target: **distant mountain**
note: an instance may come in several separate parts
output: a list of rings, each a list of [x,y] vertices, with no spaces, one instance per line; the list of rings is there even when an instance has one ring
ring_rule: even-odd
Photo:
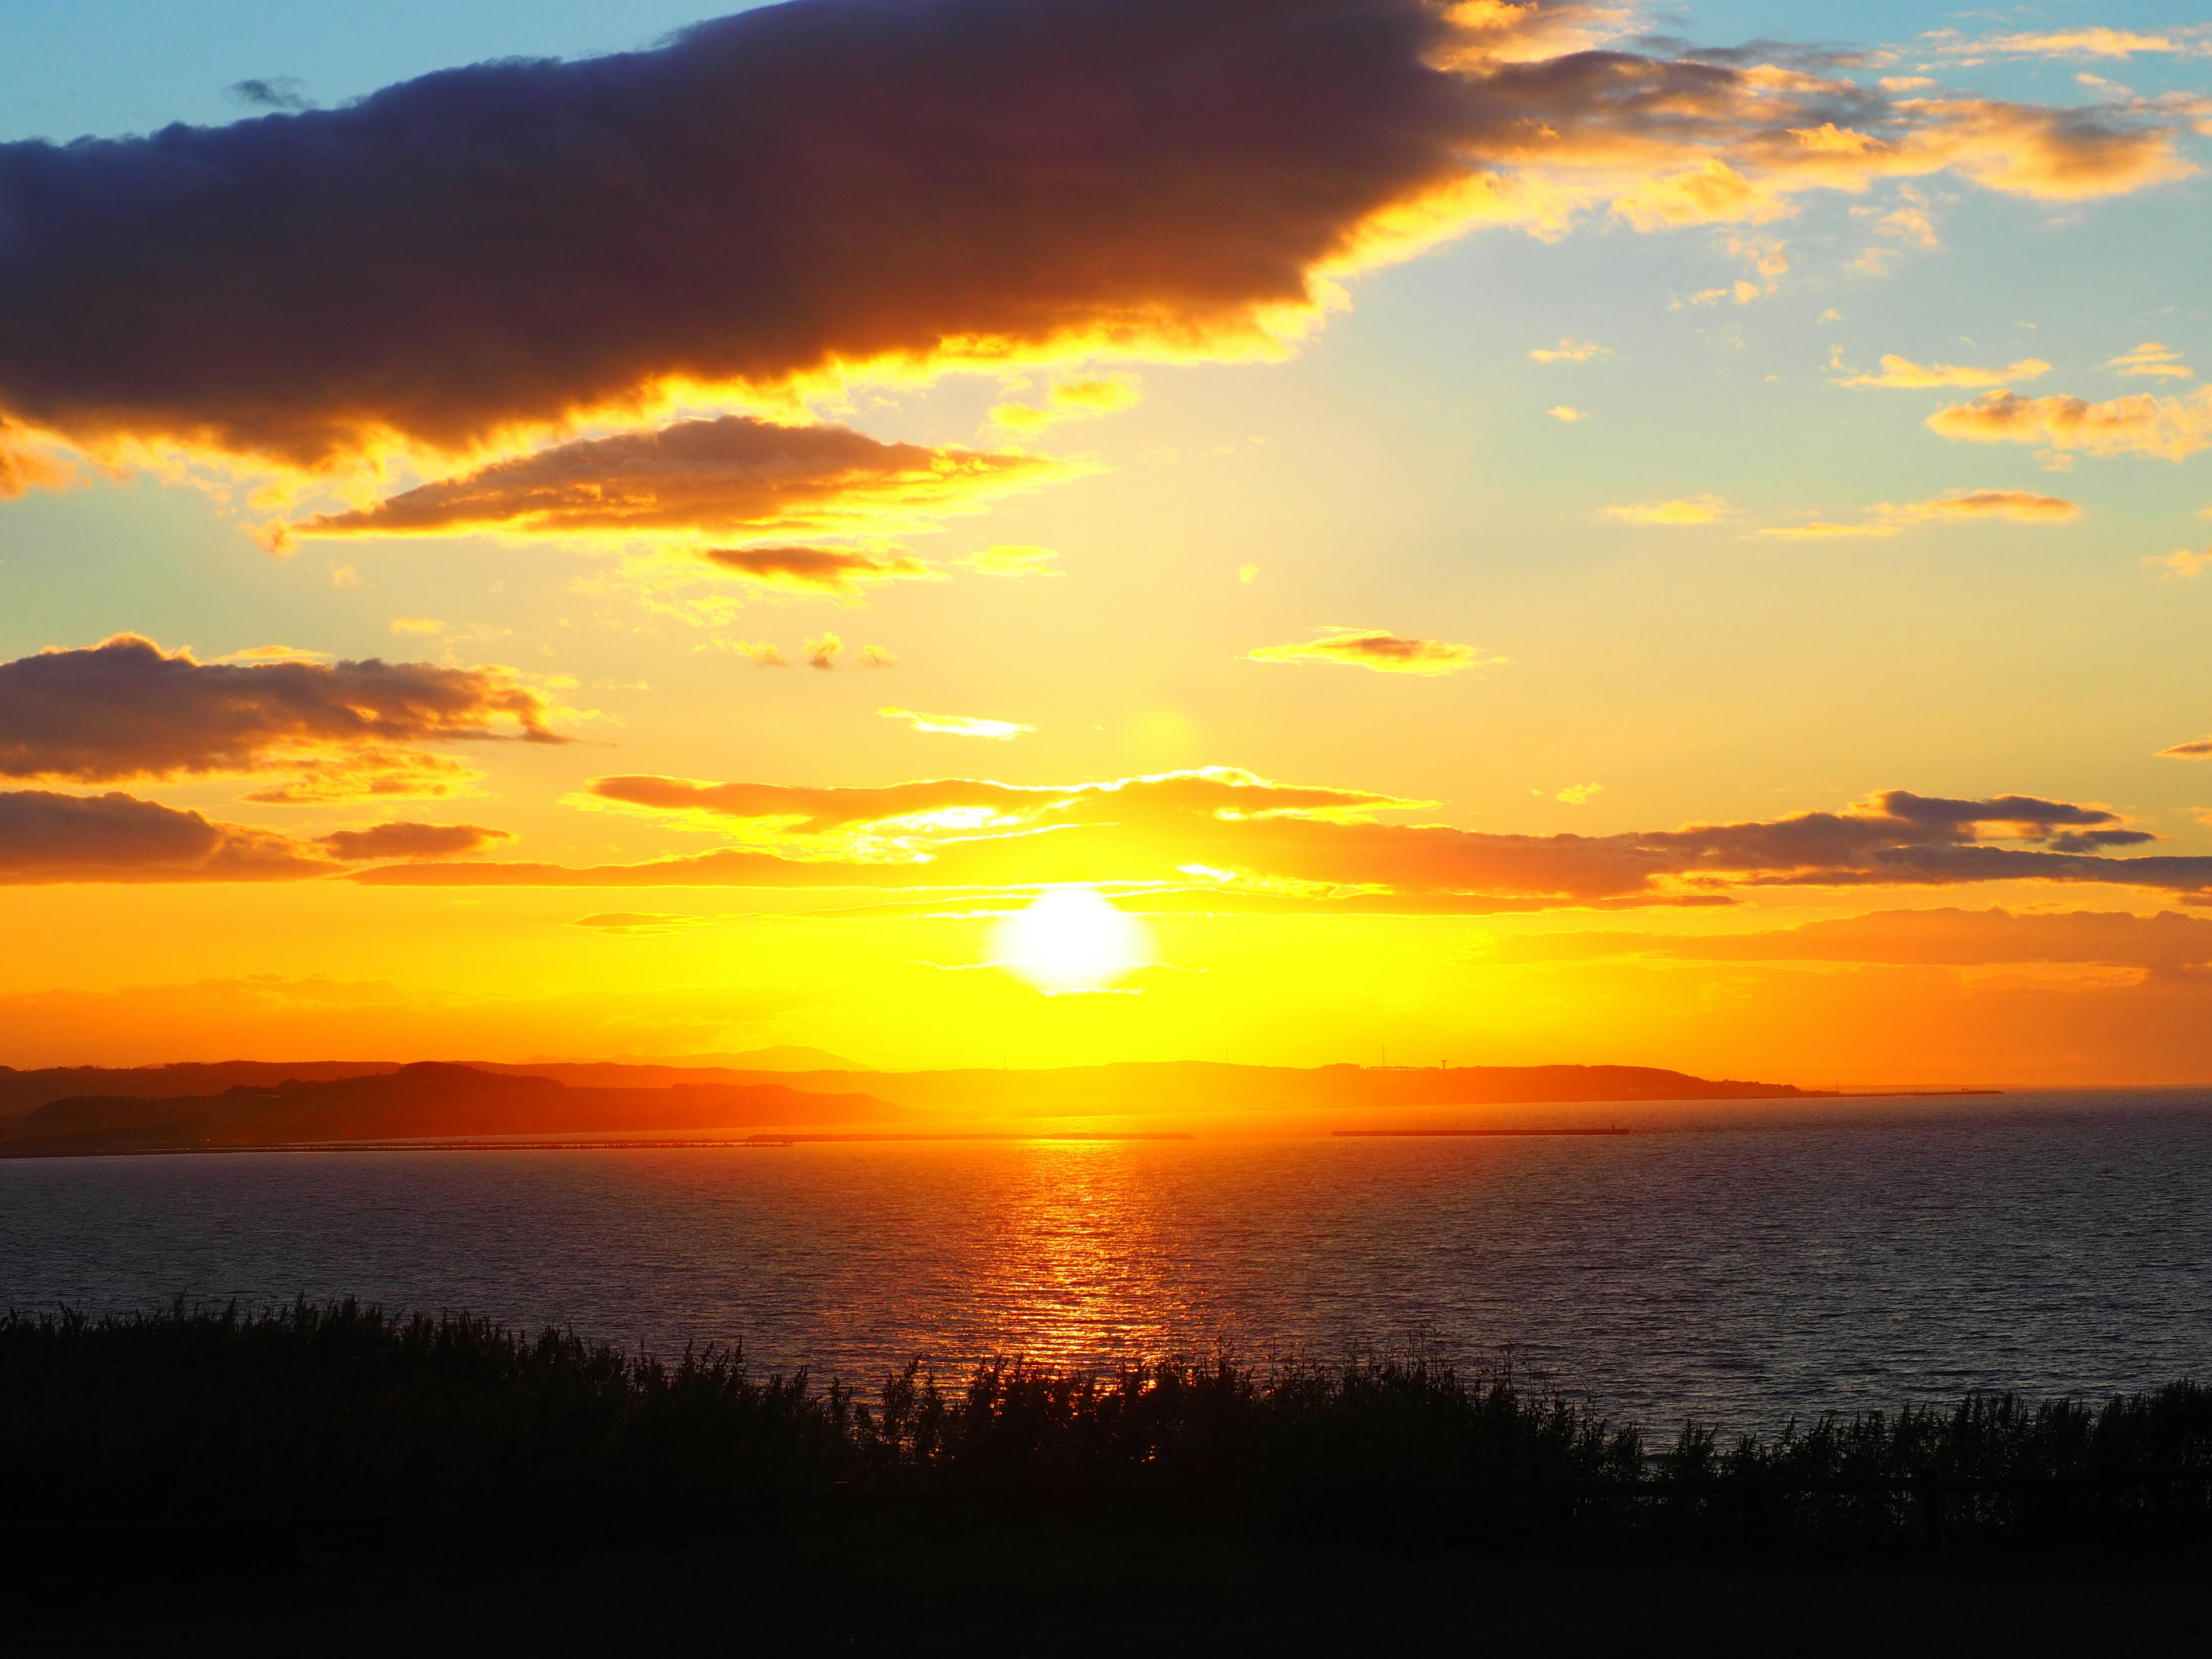
[[[241,1083],[218,1093],[163,1098],[115,1094],[82,1095],[45,1103],[0,1130],[0,1157],[216,1149],[352,1141],[522,1135],[694,1133],[884,1123],[898,1116],[896,1109],[865,1095],[811,1093],[778,1084],[642,1088],[571,1088],[555,1079],[430,1061],[361,1077]]]
[[[779,1045],[750,1051],[670,1057],[641,1063],[658,1064],[674,1068],[712,1068],[744,1071],[778,1072],[823,1071],[864,1073],[873,1069],[817,1048],[796,1045]]]
[[[1832,1092],[1765,1083],[1705,1079],[1662,1068],[1609,1066],[1447,1068],[1267,1067],[1195,1062],[1140,1062],[1050,1070],[861,1071],[842,1066],[804,1071],[672,1063],[228,1063],[111,1070],[70,1068],[0,1074],[0,1100],[14,1106],[0,1121],[0,1156],[294,1145],[335,1141],[520,1135],[693,1133],[859,1127],[927,1133],[1054,1118],[1286,1114],[1309,1124],[1316,1112],[1571,1103],[1796,1100]],[[811,1052],[787,1048],[714,1057],[732,1060]]]

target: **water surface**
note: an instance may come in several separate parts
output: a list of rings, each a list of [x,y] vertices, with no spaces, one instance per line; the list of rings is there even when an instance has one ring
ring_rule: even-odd
[[[1648,1423],[1698,1418],[1756,1428],[1795,1411],[1946,1399],[1983,1387],[2095,1396],[2191,1375],[2212,1381],[2212,1093],[2012,1097],[1945,1118],[1568,1139],[869,1145],[724,1149],[273,1153],[0,1162],[0,1307],[111,1309],[356,1294],[400,1306],[458,1309],[669,1352],[688,1341],[740,1340],[756,1364],[869,1382],[917,1353],[949,1370],[988,1352],[1093,1363],[1230,1344],[1246,1355],[1337,1355],[1348,1343],[1422,1340],[1477,1363],[1500,1354]]]

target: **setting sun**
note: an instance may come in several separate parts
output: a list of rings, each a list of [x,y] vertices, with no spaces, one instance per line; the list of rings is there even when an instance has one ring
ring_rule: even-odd
[[[991,959],[1047,995],[1107,989],[1152,960],[1153,945],[1150,929],[1141,921],[1123,913],[1089,885],[1078,884],[1047,889],[1023,910],[996,925],[988,937]]]

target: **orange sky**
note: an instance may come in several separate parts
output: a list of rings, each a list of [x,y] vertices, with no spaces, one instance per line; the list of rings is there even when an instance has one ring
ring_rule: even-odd
[[[2154,1082],[2212,1079],[2212,713],[2199,672],[2212,553],[2202,33],[1972,33],[1905,4],[1850,16],[1720,7],[1675,40],[1636,6],[1328,0],[763,7],[617,52],[489,1],[456,9],[451,76],[390,64],[322,12],[324,82],[240,82],[227,119],[145,71],[90,148],[21,130],[0,151],[0,1063],[333,1055],[506,1059],[688,1054],[799,1042],[879,1066],[1074,1063],[1120,1058],[1637,1063],[1796,1082]]]

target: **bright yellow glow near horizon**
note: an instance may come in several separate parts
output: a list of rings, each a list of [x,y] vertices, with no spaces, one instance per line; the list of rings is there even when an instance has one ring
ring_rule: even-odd
[[[1150,928],[1139,920],[1123,913],[1090,885],[1077,884],[1048,888],[1023,910],[994,927],[988,939],[991,960],[1047,995],[1106,990],[1152,961],[1154,944]]]

